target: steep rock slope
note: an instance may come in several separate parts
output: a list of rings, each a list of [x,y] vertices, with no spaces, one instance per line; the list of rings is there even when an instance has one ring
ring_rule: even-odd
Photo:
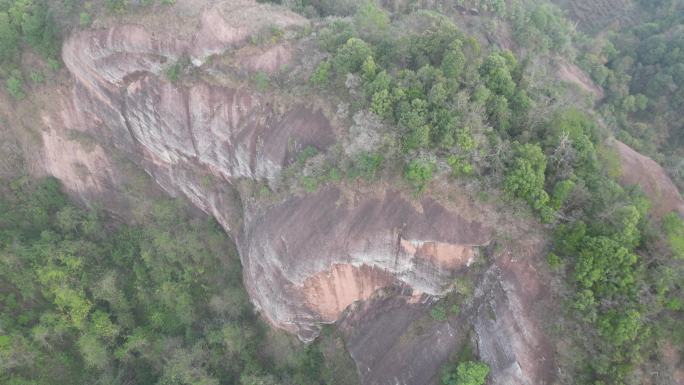
[[[276,113],[262,96],[247,89],[220,87],[198,80],[187,86],[173,84],[163,76],[163,70],[181,57],[187,57],[198,65],[212,54],[239,46],[265,25],[294,26],[303,24],[305,19],[290,13],[276,12],[268,7],[250,2],[243,1],[220,4],[206,9],[201,18],[202,22],[194,34],[178,35],[171,31],[151,32],[137,25],[114,26],[106,29],[76,33],[64,43],[63,59],[75,81],[75,103],[83,115],[81,127],[102,141],[127,153],[145,168],[167,190],[180,190],[201,208],[216,216],[225,227],[229,228],[230,217],[241,213],[223,213],[198,181],[187,177],[199,169],[222,180],[245,178],[273,180],[291,156],[291,151],[301,146],[311,145],[323,148],[333,142],[331,126],[319,112],[300,106],[284,114]],[[251,24],[245,22],[248,15],[258,15]],[[241,21],[235,25],[227,23],[227,19]]]
[[[319,322],[334,322],[347,306],[357,299],[366,299],[377,289],[395,282],[402,282],[423,293],[435,295],[443,293],[447,287],[452,272],[467,265],[476,252],[474,248],[487,243],[491,232],[479,223],[466,220],[426,197],[417,208],[397,192],[386,191],[378,196],[361,197],[353,202],[345,198],[337,188],[328,188],[305,197],[295,197],[268,208],[254,217],[246,219],[245,241],[241,245],[241,252],[245,257],[245,282],[255,302],[274,323],[288,328],[307,340],[316,336]]]

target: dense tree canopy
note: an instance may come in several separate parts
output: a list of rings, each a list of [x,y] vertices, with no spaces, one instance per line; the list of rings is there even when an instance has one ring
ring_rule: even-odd
[[[326,374],[322,358],[315,345],[302,350],[294,367],[276,368],[262,356],[263,329],[253,314],[241,280],[240,265],[232,245],[215,222],[196,216],[180,202],[171,200],[156,202],[142,224],[134,226],[116,224],[101,213],[82,210],[68,203],[57,182],[51,179],[34,182],[22,179],[11,183],[3,180],[0,190],[0,382],[10,384],[76,384],[118,380],[131,383],[168,384],[246,384],[281,383],[318,384]]]

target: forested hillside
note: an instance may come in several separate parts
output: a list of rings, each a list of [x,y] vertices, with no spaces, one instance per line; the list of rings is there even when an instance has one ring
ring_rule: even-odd
[[[518,383],[604,384],[677,384],[684,380],[684,202],[680,192],[684,184],[684,1],[630,1],[620,14],[619,2],[492,0],[426,1],[241,1],[214,12],[213,4],[200,7],[191,1],[88,1],[0,0],[0,77],[4,85],[0,138],[9,137],[0,155],[23,152],[23,160],[0,180],[0,382],[11,384],[324,384],[383,383],[464,385]],[[517,275],[516,260],[529,265],[518,286],[502,284],[502,293],[519,294],[530,321],[521,322],[523,344],[507,331],[504,352],[487,352],[487,334],[507,315],[493,304],[517,304],[517,297],[498,297],[489,280]],[[126,200],[134,193],[117,183],[121,157],[130,160],[174,199],[142,194],[145,205]],[[444,330],[454,343],[414,370],[420,377],[402,378],[401,357],[425,352],[424,341]],[[74,143],[85,159],[55,164],[54,143]],[[380,222],[367,213],[387,217],[387,227],[359,241],[352,230]],[[358,344],[386,343],[398,351],[367,358]],[[166,14],[189,22],[176,37],[162,20]],[[332,250],[327,243],[344,249],[343,257],[297,260]],[[313,278],[304,270],[288,270],[287,263],[327,267]],[[389,322],[371,311],[375,305],[386,313],[409,308]],[[65,137],[55,142],[56,117],[63,119]],[[393,249],[393,255],[373,250],[374,242]],[[533,308],[533,298],[543,298],[548,309]],[[526,285],[542,288],[538,297],[529,296]],[[488,240],[467,243],[472,231]],[[287,238],[294,227],[311,233]],[[89,165],[86,157],[113,158]],[[413,256],[402,270],[401,253]],[[636,158],[630,147],[655,160]],[[35,106],[48,112],[33,120]],[[61,45],[72,50],[61,61]],[[314,228],[293,219],[310,218]],[[296,334],[306,345],[274,327]]]
[[[83,210],[70,203],[55,179],[32,180],[21,179],[4,183],[0,192],[0,280],[2,309],[0,347],[0,379],[7,384],[84,384],[89,383],[154,384],[217,384],[221,383],[270,384],[290,383],[309,384],[331,381],[332,369],[325,367],[318,345],[300,347],[280,346],[292,355],[277,364],[265,350],[268,340],[266,327],[256,319],[241,281],[241,270],[234,246],[215,222],[195,212],[182,202],[173,200],[158,201],[139,213],[139,221],[132,225],[126,225],[97,210]],[[280,360],[285,352],[276,352]]]

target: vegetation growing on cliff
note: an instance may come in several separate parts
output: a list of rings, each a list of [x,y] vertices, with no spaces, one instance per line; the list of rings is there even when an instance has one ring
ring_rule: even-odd
[[[466,361],[460,363],[454,368],[449,368],[445,370],[442,376],[442,385],[484,385],[490,370],[486,364],[481,362]]]
[[[28,47],[49,63],[56,63],[60,48],[60,32],[47,1],[43,0],[9,0],[0,2],[0,76],[8,92],[16,99],[22,99],[25,95],[24,78],[37,79],[33,77],[28,77],[29,73],[23,73],[22,52],[24,48]]]

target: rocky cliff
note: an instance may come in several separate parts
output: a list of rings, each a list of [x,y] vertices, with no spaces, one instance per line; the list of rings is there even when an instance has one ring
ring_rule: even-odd
[[[305,197],[295,197],[265,209],[260,214],[247,216],[244,240],[240,245],[241,254],[249,257],[243,259],[246,274],[251,275],[245,281],[254,301],[274,323],[298,333],[306,341],[316,336],[319,322],[334,322],[345,308],[356,300],[368,298],[376,290],[392,283],[402,283],[422,293],[436,295],[444,293],[455,270],[466,267],[473,259],[477,247],[488,243],[491,232],[479,223],[466,220],[430,199],[424,199],[415,207],[397,192],[385,191],[376,196],[344,197],[339,189],[331,187]]]
[[[374,290],[397,281],[431,295],[441,294],[446,289],[450,272],[467,264],[476,251],[474,247],[487,243],[490,233],[477,223],[464,220],[433,201],[424,200],[417,208],[399,194],[391,191],[347,203],[338,189],[330,188],[308,197],[294,197],[267,207],[246,204],[244,213],[222,202],[216,190],[231,190],[237,181],[244,178],[274,184],[292,159],[295,151],[310,145],[323,150],[335,142],[332,125],[320,111],[295,103],[282,112],[275,109],[265,95],[248,88],[217,86],[198,78],[186,83],[173,83],[163,75],[164,67],[185,56],[199,68],[210,55],[240,48],[261,26],[277,24],[284,28],[299,26],[305,21],[290,13],[246,2],[223,4],[205,9],[195,34],[184,35],[153,33],[137,25],[114,26],[105,29],[76,33],[64,43],[64,61],[74,79],[73,110],[66,114],[65,126],[82,130],[106,146],[112,146],[125,153],[171,193],[183,193],[200,208],[213,215],[235,237],[243,256],[245,280],[255,303],[274,324],[299,334],[306,341],[316,336],[319,322],[333,322],[349,303],[369,297]],[[54,130],[44,134],[46,164],[50,172],[68,180],[79,180],[76,190],[103,189],[91,175],[82,180],[60,172],[55,151],[65,146]],[[75,148],[68,156],[92,160],[93,169],[112,169],[98,148],[87,154]],[[253,23],[233,26],[230,21],[249,14],[260,15]],[[200,175],[209,175],[217,183],[203,184]],[[244,226],[235,228],[236,218],[244,218]],[[254,64],[253,57],[247,57],[247,66]]]
[[[527,290],[541,279],[533,267],[541,253],[541,247],[521,248],[521,265],[499,251],[484,262],[484,247],[496,241],[504,227],[511,234],[500,250],[511,252],[528,231],[505,224],[505,215],[490,207],[469,208],[428,197],[417,200],[383,185],[371,191],[357,191],[345,185],[325,187],[314,193],[281,197],[265,202],[239,194],[238,184],[246,179],[277,188],[283,172],[299,150],[310,145],[322,151],[336,143],[340,130],[316,103],[298,100],[283,102],[216,71],[210,62],[221,55],[238,53],[234,71],[277,71],[284,62],[297,67],[297,39],[269,47],[253,47],[249,40],[271,25],[290,32],[306,25],[306,19],[283,9],[241,0],[215,3],[180,2],[144,24],[115,24],[73,33],[65,42],[62,56],[74,84],[70,91],[64,90],[41,117],[43,123],[41,168],[60,179],[75,196],[87,201],[111,202],[122,181],[120,155],[146,172],[170,195],[183,195],[217,220],[236,240],[244,268],[244,281],[255,306],[267,320],[309,342],[317,336],[323,323],[339,322],[364,384],[425,384],[437,381],[440,366],[465,338],[457,323],[473,325],[482,357],[492,366],[495,384],[540,384],[553,377],[553,360],[541,325],[533,321],[540,290]],[[477,261],[493,265],[477,282],[476,295],[462,317],[427,323],[417,335],[415,330],[435,302],[450,289],[455,277]],[[189,67],[189,78],[171,81],[164,71],[178,62]],[[528,266],[528,276],[515,275],[521,266]],[[167,21],[182,22],[182,29]]]

